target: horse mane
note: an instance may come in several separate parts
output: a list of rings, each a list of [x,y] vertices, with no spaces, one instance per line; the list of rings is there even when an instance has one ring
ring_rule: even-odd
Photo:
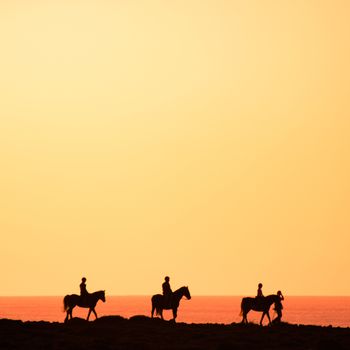
[[[177,293],[178,293],[186,289],[188,289],[188,287],[187,286],[183,286],[173,292],[174,294]]]
[[[280,299],[278,295],[276,294],[273,294],[266,296],[265,299],[272,300],[274,302]]]
[[[272,295],[268,295],[264,298],[275,298],[279,296],[276,294],[270,294]]]
[[[105,290],[98,290],[100,291],[96,291],[90,294],[97,295],[104,294],[105,292]]]

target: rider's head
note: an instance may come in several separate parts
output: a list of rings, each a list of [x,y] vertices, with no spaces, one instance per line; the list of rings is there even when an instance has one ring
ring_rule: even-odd
[[[86,278],[84,276],[82,279],[82,282],[86,283],[84,282],[86,282]]]
[[[263,286],[262,283],[259,283],[258,286],[260,288],[264,287]]]
[[[166,276],[165,279],[166,282],[169,282],[170,279],[169,276]]]

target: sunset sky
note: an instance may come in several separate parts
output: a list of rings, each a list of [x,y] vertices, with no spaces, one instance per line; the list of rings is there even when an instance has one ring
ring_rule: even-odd
[[[0,0],[0,236],[1,295],[63,295],[79,291],[80,278],[86,276],[88,291],[104,289],[108,295],[149,295],[160,292],[164,276],[169,274],[173,290],[187,284],[193,295],[255,295],[258,282],[263,282],[265,295],[281,289],[286,295],[350,295],[350,9],[350,2],[338,0],[231,0],[165,1],[139,0]]]

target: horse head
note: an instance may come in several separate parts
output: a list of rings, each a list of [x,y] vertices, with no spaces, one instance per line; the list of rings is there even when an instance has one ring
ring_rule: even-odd
[[[104,303],[106,300],[105,296],[105,292],[104,290],[102,291],[97,292],[98,296],[98,299],[102,300]]]
[[[275,294],[271,294],[273,295],[267,295],[269,296],[265,297],[265,299],[268,305],[270,305],[279,301],[280,301],[280,296]]]
[[[190,290],[189,292],[188,286],[184,287],[183,288],[183,293],[185,297],[189,300],[191,299]]]

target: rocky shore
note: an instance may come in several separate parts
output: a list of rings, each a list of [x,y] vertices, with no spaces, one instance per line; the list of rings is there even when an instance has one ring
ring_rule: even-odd
[[[196,324],[174,323],[150,318],[143,316],[136,316],[126,319],[119,316],[106,316],[90,322],[77,318],[72,319],[68,323],[26,322],[4,319],[0,319],[0,349],[36,349],[55,350],[62,349],[66,350],[115,349],[157,349],[211,349],[215,350],[286,349],[331,350],[350,349],[350,328],[340,328],[285,324],[261,327],[255,324],[244,325],[238,324],[225,325],[221,324]]]

